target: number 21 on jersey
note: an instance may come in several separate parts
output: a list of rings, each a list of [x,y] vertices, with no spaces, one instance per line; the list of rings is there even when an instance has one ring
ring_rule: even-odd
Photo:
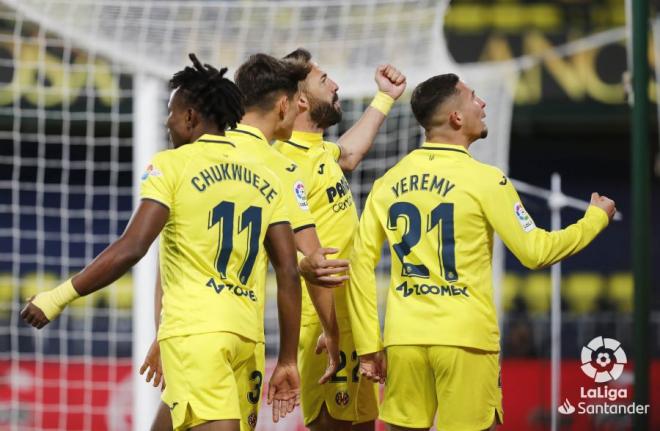
[[[408,262],[406,258],[420,241],[422,233],[422,216],[419,209],[410,202],[397,202],[389,207],[387,227],[391,230],[397,230],[400,221],[402,221],[404,230],[401,241],[391,246],[402,265],[402,276],[425,278],[429,278],[430,274],[429,268],[423,264],[415,264]],[[455,257],[454,222],[454,203],[441,203],[431,210],[430,214],[426,214],[426,223],[425,234],[430,234],[437,226],[438,244],[438,269],[447,282],[453,282],[458,280]]]

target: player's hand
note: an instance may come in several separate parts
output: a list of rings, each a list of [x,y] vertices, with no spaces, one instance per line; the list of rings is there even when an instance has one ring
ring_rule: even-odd
[[[162,380],[162,386],[161,390],[164,390],[166,385],[163,375],[159,344],[155,339],[151,345],[142,365],[139,371],[140,375],[144,375],[145,371],[148,371],[146,377],[146,382],[149,383],[153,380],[153,386],[157,388]]]
[[[28,299],[28,302],[25,306],[21,312],[21,318],[27,323],[35,328],[40,329],[47,325],[50,321],[41,309],[32,303],[35,296],[33,296]]]
[[[274,370],[269,383],[267,398],[267,405],[273,405],[272,416],[274,422],[278,422],[280,418],[284,418],[287,414],[292,412],[296,406],[300,404],[300,378],[297,367],[295,363],[282,363],[278,362]]]
[[[385,383],[387,375],[387,365],[386,356],[384,351],[381,351],[373,353],[359,356],[359,370],[360,374],[369,380],[378,383]]]
[[[405,90],[406,86],[406,77],[397,69],[393,66],[388,64],[386,65],[380,65],[376,70],[375,77],[375,81],[380,91],[387,94],[395,100],[401,96]]]
[[[594,192],[591,196],[591,200],[590,204],[600,208],[604,210],[608,216],[610,222],[616,213],[615,202],[607,197],[599,195],[598,193]]]
[[[326,335],[324,331],[318,338],[315,353],[320,354],[325,351],[328,356],[328,363],[325,372],[318,382],[319,384],[323,384],[329,381],[338,369],[339,363],[339,335]]]
[[[344,274],[349,270],[349,261],[345,259],[326,259],[326,255],[339,253],[339,249],[333,248],[320,248],[313,253],[303,258],[299,263],[299,270],[301,274],[307,282],[313,285],[324,287],[337,287],[343,285],[344,281],[348,280],[348,276]]]

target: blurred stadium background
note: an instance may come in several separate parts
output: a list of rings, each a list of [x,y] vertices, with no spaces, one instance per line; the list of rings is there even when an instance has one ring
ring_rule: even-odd
[[[158,391],[138,380],[135,364],[143,359],[152,331],[153,256],[110,288],[79,300],[56,321],[39,334],[18,321],[23,299],[53,286],[78,270],[121,233],[131,215],[137,180],[150,156],[167,145],[163,126],[169,75],[187,63],[186,54],[194,51],[206,62],[235,68],[248,54],[262,50],[280,56],[299,46],[308,48],[339,85],[346,119],[328,133],[331,139],[353,124],[374,94],[373,71],[378,62],[390,61],[409,75],[409,88],[433,74],[456,71],[466,78],[486,101],[490,138],[473,146],[476,157],[507,169],[512,178],[547,189],[553,172],[561,174],[563,193],[587,200],[593,190],[614,198],[625,219],[612,225],[593,245],[561,266],[561,399],[577,397],[578,384],[588,384],[580,369],[580,351],[594,336],[619,339],[631,359],[633,346],[633,291],[630,231],[630,113],[622,81],[627,62],[624,0],[471,0],[435,1],[428,0],[216,1],[4,0],[0,2],[0,430],[105,430],[147,429]],[[551,271],[527,272],[509,252],[501,252],[496,295],[501,311],[505,430],[541,430],[551,428]],[[349,177],[359,209],[374,179],[420,142],[421,135],[408,108],[409,90],[391,113],[366,161]],[[649,347],[651,359],[651,429],[660,429],[660,231],[651,234],[653,273]],[[658,48],[660,20],[656,1],[651,12],[657,31],[648,35],[652,128],[650,137],[654,160],[652,211],[656,221],[660,210],[658,142]],[[615,430],[631,428],[630,415],[561,416],[562,430]],[[524,204],[539,226],[549,228],[552,223],[547,201],[537,195],[523,195]],[[276,312],[272,294],[267,309],[268,356],[275,357],[277,342]],[[261,416],[257,430],[300,428],[295,416],[274,428],[267,414]],[[562,209],[563,226],[580,218],[580,210]],[[632,370],[629,366],[615,385],[632,388]],[[387,265],[381,265],[380,291],[386,286]]]

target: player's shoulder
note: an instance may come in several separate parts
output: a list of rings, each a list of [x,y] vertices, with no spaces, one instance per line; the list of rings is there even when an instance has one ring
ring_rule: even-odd
[[[342,148],[340,144],[334,142],[328,141],[323,141],[323,146],[324,150],[330,153],[336,162],[337,161],[341,158]]]

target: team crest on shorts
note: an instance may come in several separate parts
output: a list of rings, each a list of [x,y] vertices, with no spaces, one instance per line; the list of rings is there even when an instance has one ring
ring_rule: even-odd
[[[257,415],[254,413],[252,413],[248,416],[247,420],[248,424],[253,430],[256,426],[257,422]]]
[[[336,393],[335,398],[336,403],[340,406],[344,406],[348,405],[350,398],[348,392],[342,391]]]

